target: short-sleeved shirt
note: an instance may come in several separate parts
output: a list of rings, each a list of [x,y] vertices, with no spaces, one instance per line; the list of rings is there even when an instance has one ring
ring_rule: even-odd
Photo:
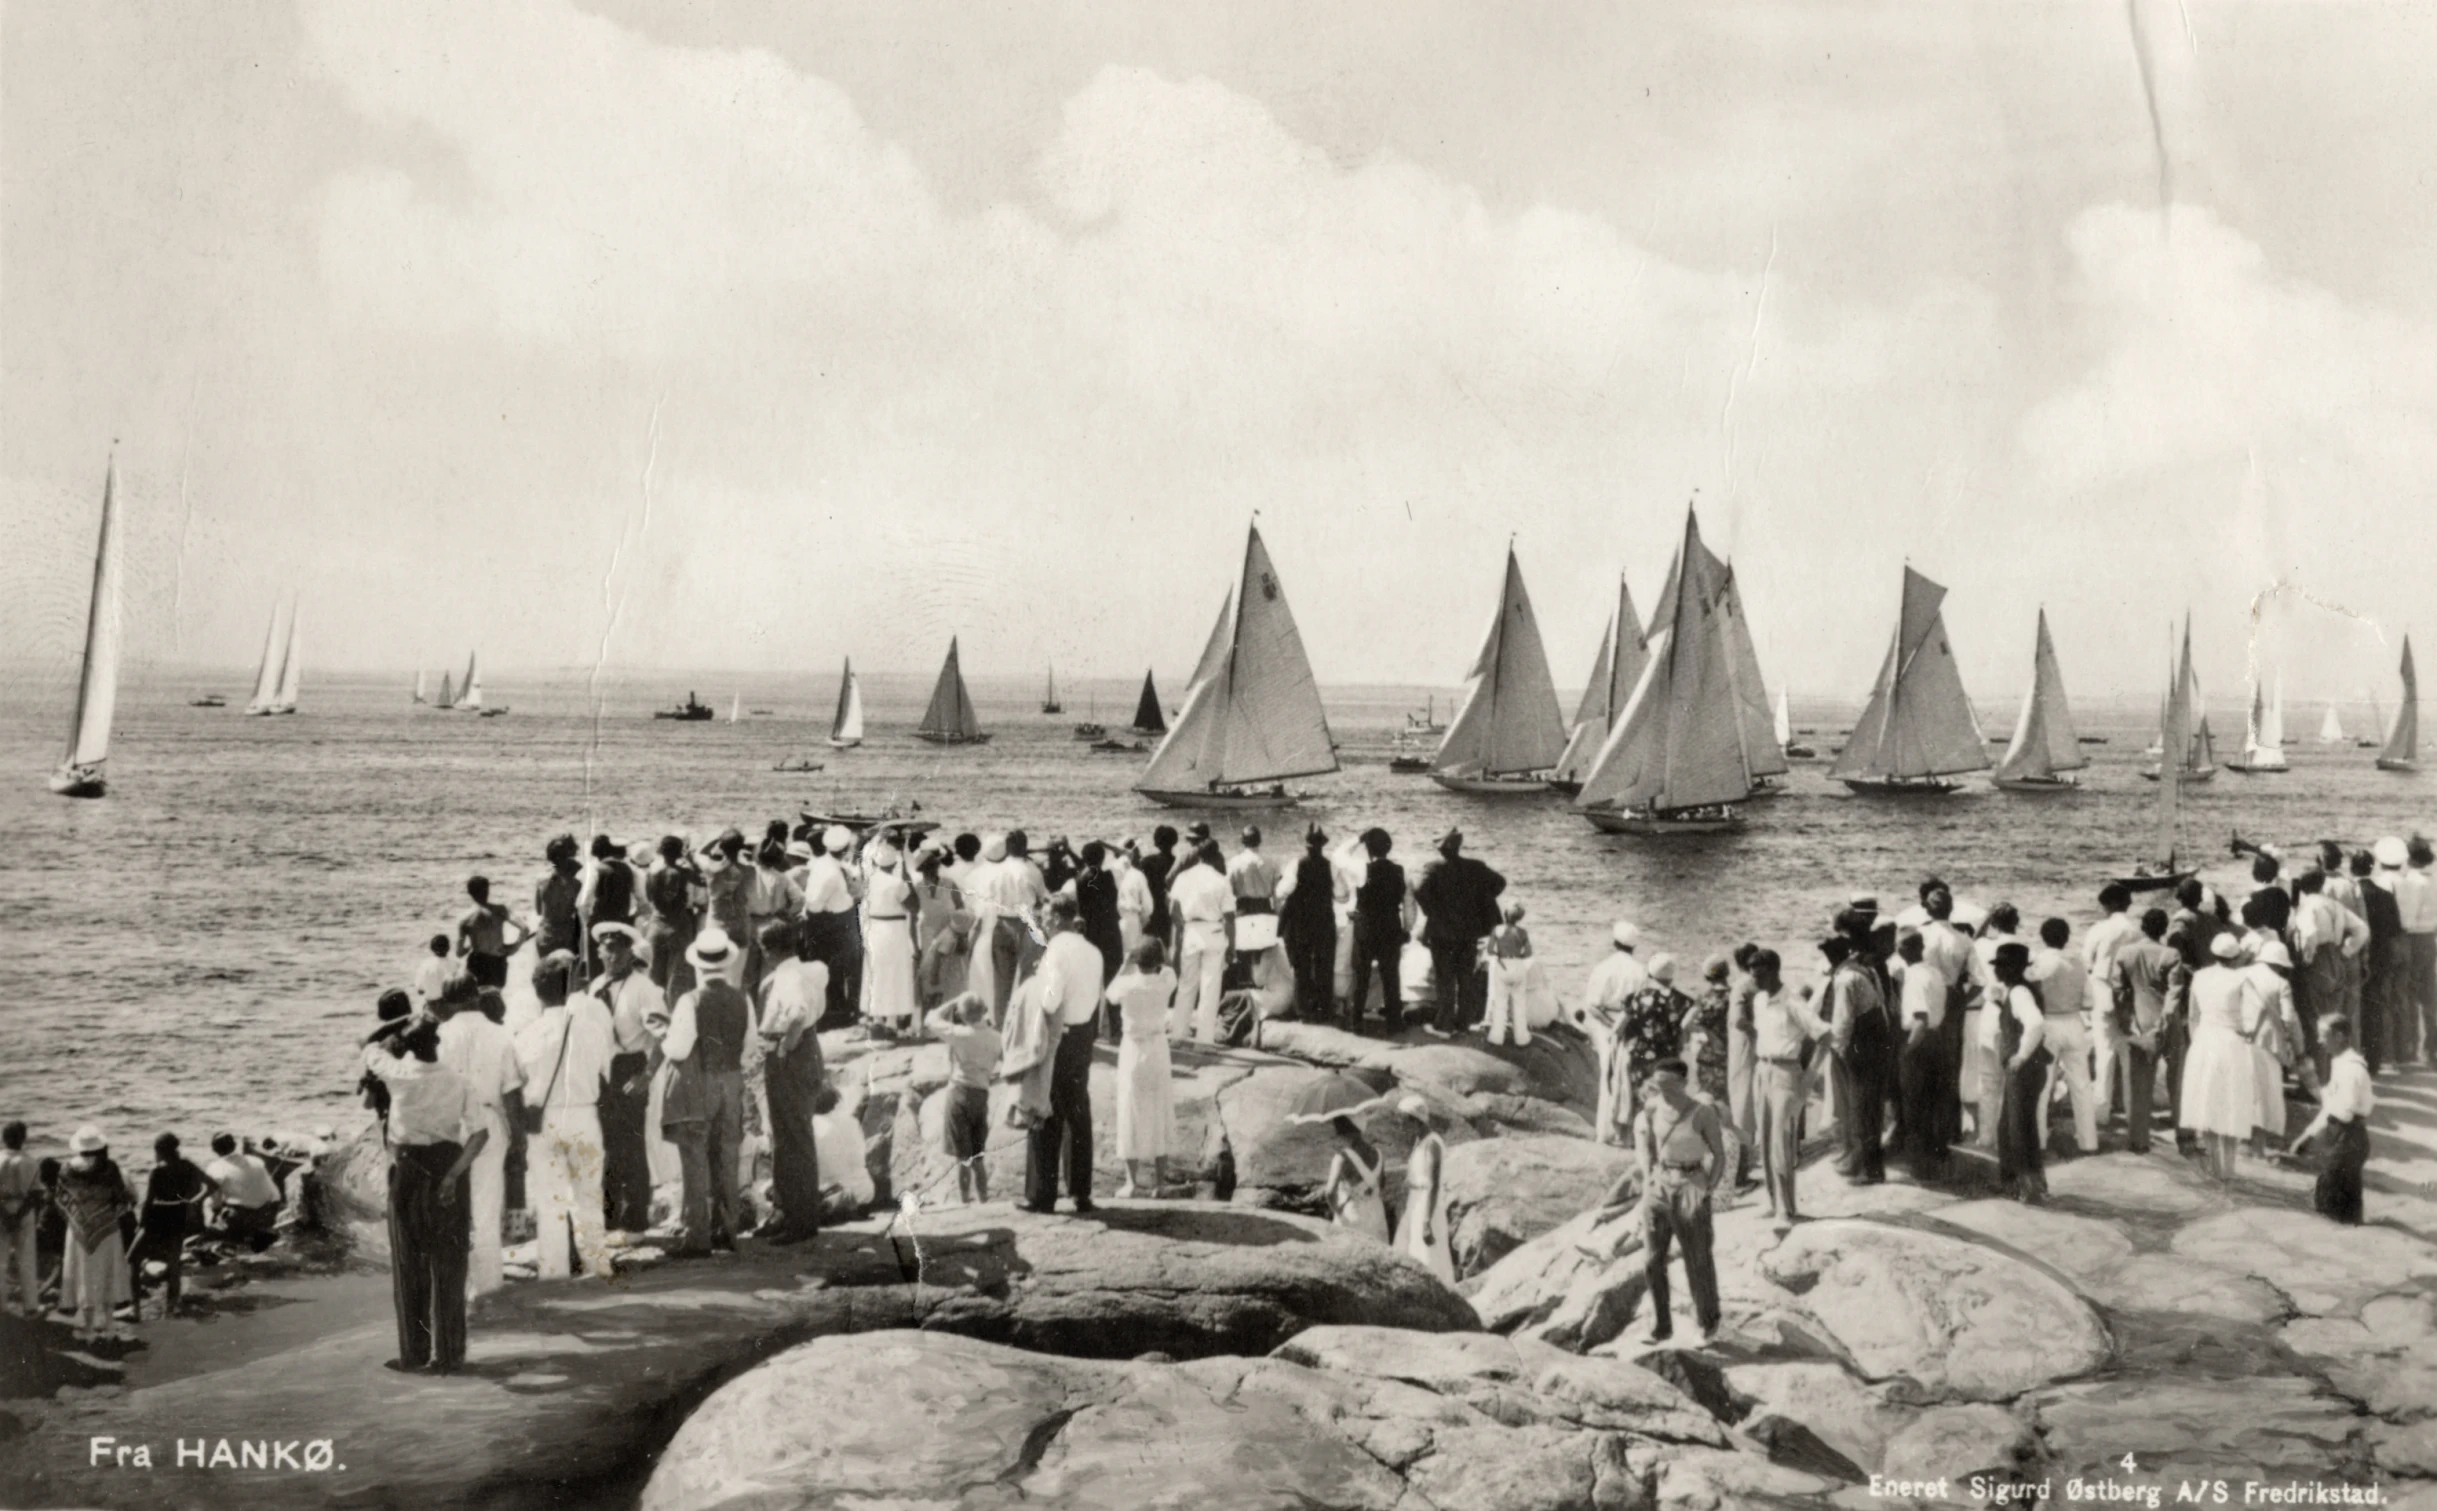
[[[489,1119],[504,1120],[506,1095],[521,1090],[525,1079],[518,1061],[513,1039],[504,1027],[494,1023],[478,1011],[459,1011],[439,1028],[440,1062],[463,1080],[476,1107]]]
[[[392,1057],[385,1045],[376,1043],[365,1047],[364,1060],[367,1069],[386,1084],[390,1090],[389,1132],[392,1145],[409,1146],[466,1142],[483,1123],[482,1116],[464,1080],[440,1061],[424,1062],[412,1056]]]
[[[546,1008],[516,1036],[516,1049],[528,1086],[528,1105],[550,1108],[590,1108],[598,1105],[599,1092],[615,1051],[615,1032],[607,1010],[593,997],[577,997],[564,1008]],[[562,1061],[561,1038],[566,1040]]]
[[[1206,865],[1196,865],[1177,875],[1171,883],[1170,896],[1185,923],[1218,923],[1233,912],[1237,894],[1222,874]]]
[[[277,1204],[281,1199],[280,1191],[262,1160],[241,1150],[230,1155],[216,1157],[204,1167],[204,1173],[217,1186],[220,1203],[226,1206],[252,1208]]]

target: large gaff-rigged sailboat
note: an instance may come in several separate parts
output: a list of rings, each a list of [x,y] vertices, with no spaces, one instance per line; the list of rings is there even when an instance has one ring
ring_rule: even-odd
[[[114,718],[121,651],[123,556],[115,496],[115,459],[107,465],[82,665],[64,761],[48,782],[51,792],[66,797],[96,799],[106,795],[106,766]]]
[[[1960,679],[1940,611],[1947,590],[1906,565],[1899,622],[1871,699],[1830,773],[1854,792],[1871,795],[1943,795],[1960,787],[1951,777],[1989,767],[1984,738]]]
[[[852,669],[850,657],[844,663],[832,728],[826,741],[832,748],[845,749],[861,745],[864,737],[864,711],[859,681]]]
[[[2179,743],[2161,729],[2160,748],[2162,752],[2182,751],[2184,755],[2177,774],[2185,784],[2211,781],[2216,771],[2213,739],[2191,654],[2189,617],[2187,613],[2173,682],[2168,702],[2168,721],[2177,707],[2181,709],[2187,734]],[[2140,774],[2146,780],[2161,781],[2166,765],[2163,756],[2156,764],[2143,768]]]
[[[1218,810],[1290,807],[1300,800],[1282,785],[1288,779],[1329,773],[1340,769],[1323,706],[1297,626],[1256,525],[1249,529],[1241,575],[1227,598],[1196,668],[1176,721],[1153,754],[1134,790],[1151,800],[1172,806]]]
[[[929,743],[945,745],[965,745],[986,743],[992,736],[980,728],[977,713],[961,674],[959,644],[953,636],[933,693],[922,720],[915,731],[917,737]]]
[[[1696,519],[1689,512],[1674,590],[1661,596],[1667,617],[1653,620],[1649,661],[1584,780],[1576,805],[1588,821],[1605,832],[1644,834],[1719,832],[1742,826],[1738,804],[1753,795],[1752,753],[1743,714],[1730,629],[1731,572],[1701,546]]]
[[[2244,774],[2276,774],[2291,770],[2284,751],[2281,679],[2271,694],[2254,675],[2244,748],[2240,755],[2223,763],[2226,769]]]
[[[2077,791],[2080,783],[2071,773],[2089,765],[2079,743],[2043,608],[2038,612],[2033,684],[2025,699],[2012,739],[1993,774],[1993,785],[2003,790],[2026,793],[2053,793]]]
[[[2403,643],[2400,667],[2402,700],[2394,722],[2388,731],[2385,744],[2375,763],[2379,770],[2408,773],[2417,771],[2417,704],[2416,675],[2409,641],[2407,635]]]
[[[1617,603],[1600,644],[1596,659],[1564,748],[1550,774],[1549,786],[1567,794],[1576,793],[1626,704],[1649,658],[1648,640],[1633,603],[1628,584],[1620,572]]]
[[[1543,643],[1512,545],[1507,553],[1498,608],[1470,675],[1471,686],[1440,744],[1429,775],[1444,788],[1470,794],[1530,794],[1548,791],[1550,770],[1566,747],[1566,734]]]
[[[2179,842],[2179,789],[2188,778],[2180,767],[2168,766],[2155,775],[2159,783],[2158,827],[2152,857],[2137,864],[2130,873],[2111,878],[2134,892],[2172,888],[2196,872],[2181,862]],[[2171,678],[2165,711],[2162,716],[2160,742],[2164,750],[2186,749],[2191,743],[2191,713],[2197,684],[2190,667],[2189,628],[2187,616],[2179,662]]]

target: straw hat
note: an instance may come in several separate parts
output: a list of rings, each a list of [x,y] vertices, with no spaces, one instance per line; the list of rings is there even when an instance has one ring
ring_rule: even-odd
[[[2239,958],[2242,952],[2242,944],[2231,932],[2221,932],[2212,939],[2210,946],[2211,954],[2218,960],[2229,961]]]
[[[1677,965],[1673,956],[1666,953],[1659,953],[1651,960],[1647,968],[1649,976],[1658,982],[1672,984],[1676,977]]]
[[[735,945],[724,930],[715,926],[700,934],[686,952],[686,959],[699,970],[710,972],[724,971],[736,957]]]
[[[2391,869],[2401,869],[2407,864],[2408,850],[2403,840],[2394,836],[2386,836],[2378,840],[2372,848],[2373,859],[2379,867]]]
[[[72,1154],[100,1153],[108,1148],[107,1140],[97,1125],[88,1123],[79,1127],[71,1137],[69,1147]]]

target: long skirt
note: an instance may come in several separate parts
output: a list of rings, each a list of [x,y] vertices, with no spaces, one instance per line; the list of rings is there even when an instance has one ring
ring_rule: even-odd
[[[918,1010],[915,975],[915,955],[910,922],[900,917],[865,920],[865,1016],[878,1021],[905,1025],[917,1016]]]
[[[1170,1052],[1165,1034],[1142,1037],[1128,1036],[1121,1042],[1117,1067],[1117,1101],[1115,1125],[1115,1153],[1121,1160],[1148,1160],[1162,1158],[1175,1152]]]
[[[2283,1065],[2272,1055],[2254,1043],[2251,1047],[2255,1109],[2253,1115],[2253,1129],[2281,1137],[2286,1128],[2286,1112],[2283,1085]]]
[[[78,1241],[72,1228],[64,1248],[59,1305],[78,1314],[78,1325],[90,1329],[110,1326],[115,1307],[133,1300],[127,1248],[116,1226],[110,1227],[90,1250]]]
[[[2257,1109],[2252,1047],[2233,1031],[2205,1024],[2192,1033],[2184,1067],[2177,1126],[2197,1132],[2244,1138],[2251,1134]]]

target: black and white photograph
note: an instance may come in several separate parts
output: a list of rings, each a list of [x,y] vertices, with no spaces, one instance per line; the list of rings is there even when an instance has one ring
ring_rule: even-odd
[[[17,963],[0,1012],[0,1506],[28,1511],[851,1511],[1688,1511],[2437,1505],[2437,785],[2421,768],[2415,653],[2437,638],[2437,8],[2388,0],[1568,0],[1529,6],[1422,0],[3,0],[0,10],[0,931]]]

